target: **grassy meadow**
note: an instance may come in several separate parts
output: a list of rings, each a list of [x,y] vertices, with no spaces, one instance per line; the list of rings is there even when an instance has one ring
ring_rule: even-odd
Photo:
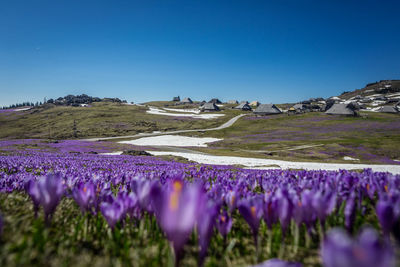
[[[4,113],[0,113],[0,139],[42,138],[65,139],[74,139],[74,121],[76,121],[77,134],[77,138],[100,137],[131,135],[143,132],[162,131],[167,131],[185,129],[197,129],[214,127],[218,126],[236,114],[230,111],[226,112],[226,116],[216,119],[208,120],[183,117],[160,116],[146,113],[147,107],[143,106],[129,105],[110,103],[93,103],[91,107],[79,107],[47,105],[43,107],[38,107],[25,111]]]
[[[369,112],[361,113],[360,117],[329,116],[319,112],[291,115],[284,114],[268,116],[256,116],[251,112],[238,111],[231,108],[235,105],[225,105],[220,112],[226,115],[215,119],[196,119],[188,117],[177,117],[156,115],[146,113],[149,107],[143,106],[118,104],[112,103],[95,103],[90,107],[45,106],[19,112],[0,113],[0,139],[15,139],[30,138],[49,139],[78,139],[96,137],[125,136],[145,132],[212,128],[220,125],[236,115],[244,113],[247,115],[228,128],[216,131],[187,133],[182,135],[223,138],[223,141],[212,143],[206,148],[191,148],[191,149],[215,155],[228,155],[301,161],[350,162],[343,157],[353,158],[355,163],[400,164],[400,154],[400,115]],[[177,105],[170,100],[145,103],[149,106],[176,108],[193,108],[197,105]],[[77,138],[74,135],[74,120],[76,124]],[[114,141],[126,140],[122,138]]]
[[[197,136],[223,138],[224,140],[210,144],[208,148],[196,149],[218,155],[230,155],[305,161],[350,162],[343,160],[344,156],[352,157],[364,163],[399,164],[396,160],[400,160],[400,116],[394,114],[376,113],[370,112],[364,113],[359,117],[351,117],[331,116],[318,112],[313,112],[289,116],[285,114],[257,117],[251,114],[239,120],[231,127],[217,131],[198,133]],[[310,146],[303,149],[302,146]]]

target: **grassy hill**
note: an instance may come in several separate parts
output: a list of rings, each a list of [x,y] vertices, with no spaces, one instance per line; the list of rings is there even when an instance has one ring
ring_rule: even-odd
[[[142,132],[163,131],[186,129],[199,129],[219,126],[237,113],[230,110],[225,111],[226,116],[216,119],[208,120],[183,117],[174,117],[155,115],[146,113],[147,107],[114,103],[104,103],[94,103],[89,107],[56,106],[48,104],[25,111],[11,112],[4,112],[0,113],[0,138],[5,138],[9,139],[18,138],[45,138],[68,139],[74,138],[74,122],[75,120],[78,138],[115,136],[130,135]]]
[[[363,96],[363,97],[372,95],[377,94],[393,93],[400,92],[400,80],[381,80],[381,81],[368,84],[363,88],[354,90],[355,91],[346,92],[342,93],[339,97],[342,99],[349,99],[358,95]]]

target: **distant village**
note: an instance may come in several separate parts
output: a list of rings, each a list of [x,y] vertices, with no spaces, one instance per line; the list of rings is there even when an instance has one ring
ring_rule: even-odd
[[[312,98],[293,104],[263,104],[255,100],[251,102],[245,101],[230,100],[223,103],[220,99],[214,98],[208,101],[194,101],[189,97],[182,99],[178,96],[172,98],[171,104],[164,104],[167,106],[171,105],[176,106],[182,105],[187,106],[192,106],[198,108],[200,112],[220,112],[222,107],[251,112],[257,115],[271,115],[285,113],[291,115],[312,112],[324,112],[330,115],[359,116],[359,111],[366,111],[400,114],[400,80],[382,80],[378,82],[367,84],[366,87],[350,92],[344,92],[339,96],[334,96],[326,99],[322,98]],[[51,99],[40,102],[33,103],[27,102],[11,105],[2,109],[49,105],[64,106],[87,107],[96,102],[106,102],[128,104],[126,100],[121,100],[118,98],[104,98],[92,97],[85,94],[75,96],[69,95],[55,99]]]
[[[400,114],[400,80],[383,80],[378,82],[368,84],[365,88],[356,90],[352,92],[345,92],[338,96],[334,96],[326,99],[322,98],[311,98],[292,105],[282,104],[262,104],[256,100],[251,102],[245,101],[230,100],[225,103],[216,98],[212,99],[208,102],[203,101],[198,103],[194,102],[188,97],[181,100],[179,96],[173,97],[172,101],[177,105],[198,104],[199,108],[202,112],[215,112],[220,111],[221,104],[234,105],[230,107],[237,110],[250,111],[257,115],[271,115],[285,113],[289,115],[310,112],[324,112],[330,115],[359,116],[359,111],[366,111]]]

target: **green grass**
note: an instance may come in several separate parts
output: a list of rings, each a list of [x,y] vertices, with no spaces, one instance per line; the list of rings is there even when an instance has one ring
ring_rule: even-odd
[[[74,139],[73,125],[75,119],[78,132],[78,138],[116,136],[131,135],[143,132],[161,131],[165,131],[185,129],[198,129],[218,126],[234,116],[236,112],[226,111],[226,116],[220,118],[209,120],[172,117],[168,116],[154,115],[146,113],[147,107],[145,107],[110,103],[95,103],[90,107],[50,106],[37,108],[27,111],[15,113],[8,115],[0,114],[0,126],[1,124],[0,138],[16,139],[23,138],[41,138]]]
[[[331,117],[322,113],[314,112],[294,116],[280,115],[270,116],[266,119],[251,120],[242,118],[229,128],[217,131],[185,134],[191,136],[223,138],[224,140],[210,144],[208,148],[197,148],[196,150],[217,155],[227,155],[303,161],[346,162],[342,157],[349,156],[360,159],[360,163],[384,163],[391,159],[400,159],[400,119],[398,115],[378,113],[366,113],[361,117],[343,117],[337,116]],[[298,150],[286,150],[304,145],[317,145],[319,146]],[[392,162],[386,164],[396,164]]]
[[[342,158],[348,156],[359,159],[358,163],[396,164],[393,160],[400,160],[400,116],[391,114],[377,113],[362,113],[360,117],[344,117],[330,116],[317,112],[288,116],[284,114],[266,117],[269,119],[257,119],[253,120],[246,117],[240,119],[232,126],[223,130],[182,134],[191,136],[224,138],[224,140],[209,145],[209,148],[193,148],[196,150],[216,155],[240,156],[300,161],[316,161],[350,163]],[[251,116],[252,112],[244,112],[231,109],[231,105],[226,105],[221,112],[226,116],[209,120],[200,119],[180,118],[150,114],[146,113],[147,107],[107,103],[96,103],[91,107],[42,107],[22,112],[6,115],[0,113],[0,138],[14,139],[27,138],[74,139],[73,125],[75,119],[78,132],[78,138],[103,137],[132,135],[143,132],[212,128],[220,125],[236,115],[245,113]],[[148,102],[147,104],[162,107],[176,104],[171,101]],[[286,150],[303,145],[323,145],[299,150]],[[169,107],[184,108],[194,107],[193,105],[171,106]],[[120,141],[125,139],[112,140]]]

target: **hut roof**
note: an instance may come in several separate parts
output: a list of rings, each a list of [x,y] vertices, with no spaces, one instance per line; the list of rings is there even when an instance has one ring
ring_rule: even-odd
[[[339,104],[334,104],[325,112],[326,114],[335,115],[355,115],[355,107],[353,106],[355,105],[338,103]]]
[[[222,103],[219,99],[215,98],[214,98],[210,100],[209,103],[219,104],[223,104]]]
[[[273,104],[262,104],[258,106],[254,111],[255,114],[265,115],[268,114],[277,114],[282,113],[279,108],[278,108]]]
[[[246,110],[251,110],[250,104],[249,106],[247,103],[242,103],[237,106],[233,108],[235,109]]]
[[[399,113],[399,112],[396,108],[395,106],[382,106],[379,110],[379,112],[388,113]]]
[[[193,101],[189,98],[188,97],[184,99],[181,101],[184,103],[193,103]]]
[[[206,111],[218,111],[220,110],[218,106],[216,104],[212,103],[205,103],[202,107],[201,105],[201,110]]]
[[[299,103],[297,104],[296,104],[292,107],[296,110],[301,110],[306,109],[306,106],[304,104]]]

